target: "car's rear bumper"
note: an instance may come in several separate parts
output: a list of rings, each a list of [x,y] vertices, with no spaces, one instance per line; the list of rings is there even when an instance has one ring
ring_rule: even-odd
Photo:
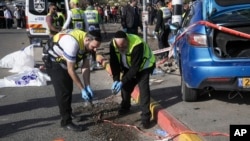
[[[242,85],[242,78],[250,78],[250,62],[245,62],[225,63],[207,63],[201,62],[203,63],[198,62],[200,63],[189,63],[184,69],[183,67],[182,75],[188,87],[193,88],[202,89],[206,87],[211,87],[216,90],[250,90],[250,87],[249,88],[246,87]],[[249,86],[250,86],[250,82],[249,81]]]

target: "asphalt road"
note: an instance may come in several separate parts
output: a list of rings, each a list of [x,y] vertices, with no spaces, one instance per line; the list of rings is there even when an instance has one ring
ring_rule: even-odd
[[[201,136],[204,140],[211,141],[228,141],[230,138],[223,135],[229,134],[230,125],[235,124],[250,124],[250,109],[249,111],[250,97],[249,93],[235,95],[235,93],[223,92],[211,93],[210,97],[207,95],[202,96],[198,102],[192,102],[190,103],[181,101],[180,82],[180,77],[177,71],[170,74],[158,75],[153,75],[152,79],[162,80],[161,83],[151,83],[152,98],[156,101],[167,111],[189,128]],[[93,136],[86,130],[80,134],[64,132],[62,129],[58,128],[59,122],[58,110],[56,105],[52,86],[48,85],[49,86],[37,87],[11,88],[0,88],[0,95],[4,95],[6,96],[0,99],[0,140],[8,140],[12,141],[17,140],[52,140],[61,137],[68,141],[73,140],[92,140]],[[28,45],[28,40],[24,30],[16,30],[0,30],[0,58],[19,49]],[[110,96],[110,88],[112,81],[107,73],[103,70],[94,72],[97,77],[91,77],[91,81],[96,92],[97,98],[99,100],[104,98]],[[75,88],[73,100],[73,106],[78,106],[82,104],[78,90]],[[42,63],[40,57],[41,49],[35,49],[36,63],[38,64]],[[11,75],[8,69],[1,69],[0,74],[0,78]],[[112,24],[107,27],[110,33],[114,32],[115,29],[119,29],[119,25]],[[144,134],[138,133],[138,140],[155,140],[148,138]],[[156,49],[157,45],[154,39],[149,39],[148,41],[152,48]],[[155,133],[156,129],[160,129],[156,124],[147,132]],[[128,116],[129,119],[138,118],[138,113]],[[202,133],[214,133],[206,136]],[[107,50],[106,48],[103,51],[104,55]],[[102,45],[106,46],[107,42]],[[101,82],[105,79],[105,83]],[[91,130],[91,126],[87,127]]]

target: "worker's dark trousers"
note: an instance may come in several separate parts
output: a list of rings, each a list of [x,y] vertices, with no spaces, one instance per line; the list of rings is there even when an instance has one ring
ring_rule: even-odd
[[[163,31],[161,31],[157,37],[158,39],[158,43],[159,49],[163,49],[164,48],[169,47],[168,38],[170,31],[170,29],[166,29]]]
[[[166,30],[160,32],[158,36],[157,35],[158,40],[158,44],[160,50],[161,49],[169,47],[168,39],[170,31],[170,29],[166,29]],[[166,52],[164,53],[161,54],[161,59],[168,57],[168,52]]]
[[[68,70],[63,69],[58,63],[52,63],[52,67],[51,68],[47,68],[47,71],[51,79],[54,89],[57,102],[59,107],[59,111],[62,118],[61,121],[61,126],[64,126],[72,122],[71,113],[72,115],[72,110],[71,106],[72,98],[73,86],[73,82],[67,71]]]
[[[150,110],[150,92],[149,81],[149,77],[153,70],[153,66],[152,68],[146,69],[142,71],[137,73],[136,78],[134,78],[125,84],[123,86],[121,92],[122,97],[121,108],[124,109],[130,109],[131,105],[131,95],[133,91],[136,84],[138,84],[140,95],[139,99],[141,111],[142,112],[141,117],[142,121],[146,121],[150,120],[151,115]],[[128,71],[125,71],[123,76],[127,74],[125,73]]]

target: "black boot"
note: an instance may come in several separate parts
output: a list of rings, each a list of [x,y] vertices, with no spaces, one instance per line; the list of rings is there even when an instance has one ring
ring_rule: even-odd
[[[63,130],[72,131],[79,132],[83,130],[83,128],[82,127],[71,122],[71,123],[68,124],[64,126],[61,126],[65,129]]]

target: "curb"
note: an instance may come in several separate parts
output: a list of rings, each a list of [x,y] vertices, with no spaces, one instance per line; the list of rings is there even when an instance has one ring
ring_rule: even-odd
[[[202,141],[202,139],[194,132],[188,128],[183,124],[166,111],[156,102],[151,98],[150,101],[150,110],[152,114],[152,118],[156,120],[158,125],[164,130],[168,132],[169,135],[173,135],[170,137],[175,141]],[[110,75],[112,75],[109,63],[103,56],[97,54],[96,59],[105,69]],[[135,101],[137,104],[139,100],[139,89],[137,85],[134,89],[134,90],[132,93],[132,97]]]

